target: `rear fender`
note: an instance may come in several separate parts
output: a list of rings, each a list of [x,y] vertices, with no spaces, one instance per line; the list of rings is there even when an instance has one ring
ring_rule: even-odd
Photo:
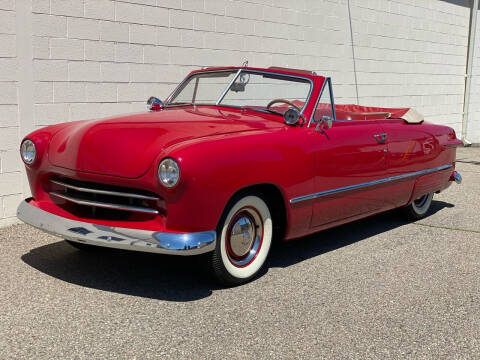
[[[421,176],[415,180],[413,190],[408,203],[410,203],[416,199],[424,195],[429,193],[442,191],[449,187],[451,184],[450,178],[452,173],[453,168],[451,168],[438,172]]]

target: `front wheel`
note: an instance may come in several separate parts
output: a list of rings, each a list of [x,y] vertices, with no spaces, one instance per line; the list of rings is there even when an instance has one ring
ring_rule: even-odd
[[[434,193],[430,193],[422,196],[412,202],[412,203],[401,209],[403,214],[407,219],[412,220],[418,220],[424,218],[430,208]]]
[[[237,285],[248,281],[258,273],[264,264],[271,246],[273,233],[272,218],[269,207],[261,197],[252,194],[244,196],[233,202],[226,212],[218,227],[216,248],[212,254],[212,263],[213,272],[218,281],[226,285]]]

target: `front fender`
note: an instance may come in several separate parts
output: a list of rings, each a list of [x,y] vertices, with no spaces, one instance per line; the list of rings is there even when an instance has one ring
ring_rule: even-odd
[[[287,222],[291,221],[294,216],[304,221],[300,224],[295,221],[296,226],[304,227],[309,225],[311,210],[299,207],[292,211],[289,205],[289,199],[299,194],[309,193],[313,191],[313,147],[312,136],[308,135],[308,129],[298,128],[283,128],[268,131],[248,132],[227,136],[223,135],[207,139],[197,139],[170,150],[168,155],[178,160],[182,174],[181,195],[167,205],[169,228],[185,231],[195,231],[215,229],[222,213],[230,198],[239,190],[257,184],[274,184],[283,194],[287,212]],[[297,232],[294,226],[293,233]]]

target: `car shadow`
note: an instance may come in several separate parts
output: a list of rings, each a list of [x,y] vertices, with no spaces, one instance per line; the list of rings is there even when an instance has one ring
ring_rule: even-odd
[[[214,290],[222,289],[209,276],[202,265],[202,256],[186,257],[162,255],[100,248],[96,251],[86,252],[77,250],[64,241],[60,241],[33,249],[20,257],[26,264],[48,275],[63,281],[85,287],[128,295],[168,301],[183,302],[198,300],[210,296]],[[277,244],[273,249],[260,276],[264,275],[272,267],[286,267],[368,238],[407,224],[393,211],[385,213],[330,229],[290,242]],[[454,205],[441,201],[433,201],[428,216]]]
[[[267,268],[274,267],[287,267],[302,261],[349,245],[408,224],[409,222],[402,217],[398,210],[393,210],[359,220],[340,226],[332,228],[292,241],[284,243],[276,247],[269,258],[267,264]],[[431,216],[445,208],[451,208],[455,205],[446,202],[433,200],[426,218]]]

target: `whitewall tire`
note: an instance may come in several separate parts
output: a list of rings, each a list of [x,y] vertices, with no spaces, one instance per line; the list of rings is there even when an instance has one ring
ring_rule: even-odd
[[[246,282],[255,276],[263,266],[270,250],[273,234],[273,228],[271,212],[266,202],[260,197],[255,194],[249,194],[232,201],[217,230],[217,241],[216,248],[212,255],[212,261],[213,271],[217,279],[222,283],[228,285],[234,285]]]
[[[413,220],[417,220],[423,218],[427,213],[431,206],[432,201],[434,193],[430,193],[422,196],[415,200],[410,204],[402,209],[405,216],[409,219]]]

